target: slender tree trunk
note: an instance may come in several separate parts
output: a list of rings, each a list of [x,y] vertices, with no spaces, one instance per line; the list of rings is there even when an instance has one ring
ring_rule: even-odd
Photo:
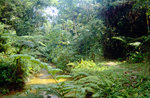
[[[150,30],[149,23],[149,16],[146,14],[147,25],[148,35]]]
[[[72,33],[75,33],[76,38],[78,35],[77,31],[76,22],[74,18],[73,20],[73,24],[74,32]]]
[[[146,17],[147,25],[148,35],[150,31],[149,22],[149,15],[147,15],[149,7],[148,3],[149,5],[149,0],[147,0],[146,9],[147,7],[146,12]]]

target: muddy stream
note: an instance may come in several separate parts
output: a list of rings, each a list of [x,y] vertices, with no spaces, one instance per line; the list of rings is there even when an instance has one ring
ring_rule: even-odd
[[[40,73],[41,74],[39,74],[35,77],[30,80],[30,81],[26,83],[26,87],[27,87],[34,85],[42,85],[55,84],[56,82],[51,76],[52,75],[48,74],[48,72],[44,69],[42,69]],[[12,91],[9,95],[1,96],[0,98],[19,98],[21,97],[17,97],[17,93],[18,94],[23,96],[20,98],[29,98],[25,93],[25,91]],[[53,95],[46,95],[46,92],[43,91],[42,94],[44,97],[45,98],[59,98],[57,96]],[[37,91],[35,90],[30,90],[29,93],[37,93]],[[58,81],[57,82],[62,82],[67,80],[65,79],[61,79]]]

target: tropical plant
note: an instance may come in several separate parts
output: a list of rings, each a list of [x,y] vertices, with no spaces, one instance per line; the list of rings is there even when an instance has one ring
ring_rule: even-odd
[[[145,81],[144,84],[140,81],[141,79],[144,81],[143,79],[149,79],[148,75],[144,76],[135,72],[132,73],[132,70],[119,69],[115,69],[117,68],[112,66],[108,67],[103,65],[99,66],[92,61],[82,61],[78,63],[73,63],[67,64],[73,66],[73,68],[71,71],[71,75],[73,76],[73,80],[64,82],[65,83],[60,83],[61,87],[62,88],[58,88],[58,91],[62,93],[66,97],[75,97],[79,98],[92,97],[128,97],[145,96],[149,96],[147,89],[148,88],[143,85],[145,84],[149,84],[149,81]],[[143,93],[138,93],[138,91],[140,91]],[[136,89],[139,88],[141,89]]]

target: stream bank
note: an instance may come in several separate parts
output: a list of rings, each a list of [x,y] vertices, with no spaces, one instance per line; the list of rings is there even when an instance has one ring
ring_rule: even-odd
[[[38,75],[34,77],[29,81],[26,83],[26,87],[24,88],[28,88],[27,89],[20,91],[13,91],[8,95],[1,96],[0,98],[20,98],[21,95],[21,98],[30,98],[28,95],[29,93],[34,95],[35,94],[36,94],[40,91],[30,89],[29,90],[30,86],[36,85],[40,85],[38,86],[44,85],[55,84],[57,82],[53,79],[52,76],[49,74],[48,73],[45,69],[42,69]],[[58,98],[58,97],[54,95],[49,95],[51,94],[47,95],[45,91],[43,91],[40,93],[41,97],[42,98]],[[61,79],[57,81],[58,82],[63,82],[67,80],[65,79]]]

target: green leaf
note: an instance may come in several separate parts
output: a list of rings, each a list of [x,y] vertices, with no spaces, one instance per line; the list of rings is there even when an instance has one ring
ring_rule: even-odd
[[[41,62],[39,59],[31,58],[31,60],[33,63],[40,64]]]
[[[124,38],[120,37],[112,37],[112,39],[114,39],[122,41],[123,43],[127,43],[125,39],[124,41]]]
[[[26,54],[17,54],[10,57],[12,58],[16,58],[16,59],[20,58],[25,59],[31,59],[32,57]]]
[[[66,65],[71,66],[76,66],[76,64],[74,63],[69,63]]]
[[[129,45],[137,47],[141,45],[141,42],[132,42],[134,43],[129,43]]]
[[[40,66],[41,67],[43,68],[48,69],[48,65],[49,64],[45,63],[42,62]]]
[[[48,73],[53,75],[53,76],[57,75],[55,74],[62,71],[61,69],[48,69]]]
[[[57,81],[58,80],[62,78],[70,78],[72,76],[68,75],[60,75],[56,76]]]
[[[85,89],[89,92],[95,93],[95,89],[94,89],[90,87],[86,87]]]

